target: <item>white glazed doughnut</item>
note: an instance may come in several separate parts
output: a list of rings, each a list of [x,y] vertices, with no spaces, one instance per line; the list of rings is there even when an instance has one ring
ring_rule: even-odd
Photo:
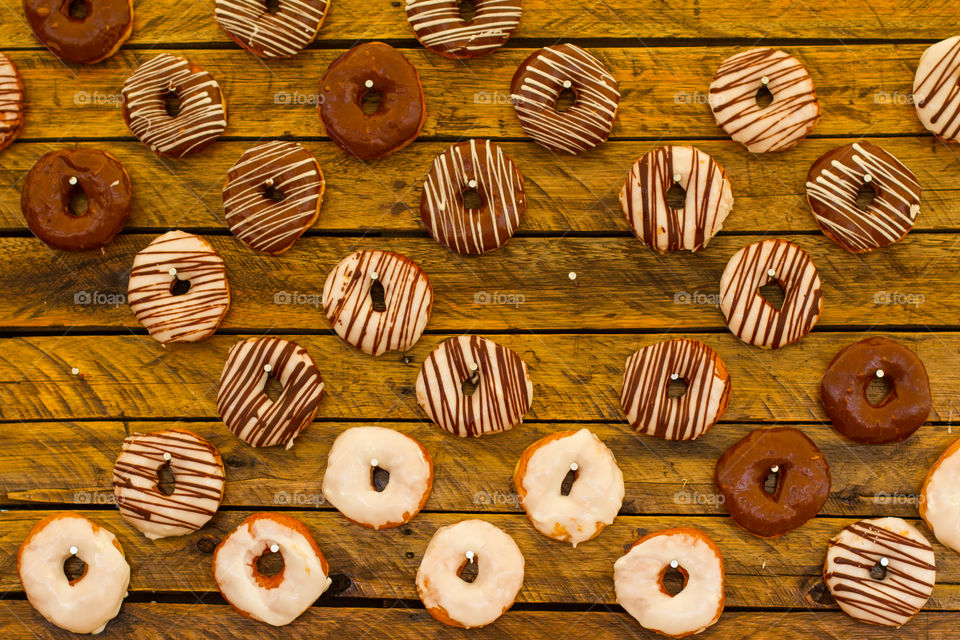
[[[222,595],[233,608],[245,616],[276,626],[289,624],[305,611],[330,585],[327,561],[306,526],[292,517],[277,513],[259,513],[250,516],[225,538],[216,549],[213,556],[213,577]],[[274,549],[283,556],[283,569],[275,576],[265,576],[256,568],[259,557]]]
[[[885,626],[900,627],[918,612],[928,600],[934,586],[936,577],[934,551],[922,534],[913,526],[900,518],[886,517],[862,520],[847,526],[831,539],[823,571],[824,582],[842,610],[857,620]]]
[[[129,584],[130,569],[119,543],[112,533],[80,515],[69,513],[60,513],[46,517],[35,525],[19,548],[18,557],[18,573],[26,595],[34,608],[49,621],[59,627],[75,633],[99,633],[119,612]],[[72,581],[64,574],[64,564],[74,554],[86,564],[83,576]]]
[[[377,356],[389,350],[406,351],[416,344],[426,326],[432,309],[433,291],[429,278],[419,266],[407,257],[395,252],[375,250],[360,250],[341,260],[330,273],[325,282],[322,299],[325,312],[335,331],[343,340],[365,352]],[[382,288],[384,309],[378,310],[373,297],[377,288]]]
[[[217,510],[223,495],[225,477],[223,465],[219,452],[210,442],[191,432],[179,428],[147,434],[133,434],[124,439],[121,450],[113,469],[113,486],[118,509],[124,518],[151,539],[188,534],[199,529],[211,519]],[[173,494],[165,494],[158,485],[160,468],[168,464],[174,478]]]
[[[251,446],[262,447],[284,444],[288,450],[292,447],[295,439],[314,418],[324,394],[324,385],[321,375],[309,354],[296,343],[275,337],[258,337],[238,342],[231,348],[222,372],[217,397],[218,411],[225,425],[238,437]],[[271,400],[264,391],[269,376],[279,381],[283,388],[276,401]]]
[[[709,88],[708,101],[718,125],[734,140],[753,153],[785,151],[795,146],[813,130],[820,118],[820,108],[812,78],[799,60],[780,50],[769,48],[758,48],[735,54],[721,64]],[[763,108],[758,104],[757,95],[765,85],[773,100]]]
[[[416,440],[395,430],[380,427],[371,426],[346,429],[336,438],[330,450],[323,479],[322,490],[325,499],[351,521],[375,529],[395,527],[408,522],[420,511],[428,499],[433,484],[433,461],[428,451]],[[388,481],[380,492],[373,483],[373,471],[378,468],[389,473]]]
[[[683,527],[656,532],[640,539],[614,564],[614,580],[617,602],[644,627],[664,635],[679,637],[700,633],[718,621],[724,608],[724,567],[720,550],[708,536],[693,528]],[[672,596],[664,587],[663,576],[670,567],[676,568],[684,577],[684,585],[681,591]]]
[[[731,184],[722,168],[711,156],[691,146],[663,146],[648,152],[633,165],[620,192],[621,207],[636,237],[658,252],[683,250],[696,251],[704,248],[721,228],[734,203]],[[671,208],[667,194],[674,187],[681,189],[684,198],[682,208]]]
[[[960,438],[951,444],[929,470],[921,491],[919,503],[919,513],[940,542],[956,551],[960,552]]]
[[[524,558],[512,537],[501,529],[483,520],[471,519],[438,529],[427,546],[416,577],[418,593],[428,612],[439,621],[452,626],[467,628],[482,627],[495,621],[512,605],[523,583],[524,571]],[[460,573],[469,560],[478,563],[476,577],[471,583],[461,579]]]
[[[213,334],[226,314],[230,304],[230,292],[223,260],[214,248],[201,237],[177,230],[159,236],[135,256],[128,286],[128,302],[137,319],[144,325],[152,337],[161,342],[192,342],[202,340]],[[180,293],[186,282],[190,284],[188,290]]]
[[[514,472],[514,482],[521,504],[535,528],[547,537],[577,545],[595,537],[614,520],[621,507],[625,491],[622,473],[612,452],[598,437],[587,429],[554,433],[533,443],[523,452]],[[572,470],[576,475],[568,494],[562,495],[561,487],[566,477]]]
[[[925,128],[944,141],[951,142],[960,141],[960,72],[960,34],[931,45],[922,55],[915,76],[913,87],[913,98],[918,117]]]
[[[430,418],[443,429],[461,437],[477,436],[509,430],[521,422],[532,401],[533,386],[527,374],[527,365],[517,353],[483,337],[472,335],[450,338],[437,347],[424,362],[416,382],[417,401]]]

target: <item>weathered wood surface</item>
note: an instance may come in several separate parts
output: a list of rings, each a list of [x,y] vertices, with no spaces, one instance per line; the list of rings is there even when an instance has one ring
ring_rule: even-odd
[[[345,50],[310,50],[289,60],[263,62],[239,50],[182,50],[157,47],[142,51],[123,49],[113,58],[92,67],[68,67],[45,51],[14,52],[11,56],[20,68],[26,85],[27,118],[22,133],[23,139],[62,139],[132,138],[120,114],[120,90],[126,77],[145,59],[163,52],[187,54],[191,62],[209,71],[221,85],[229,107],[226,135],[260,138],[288,135],[323,136],[315,99],[318,82],[328,65]],[[822,117],[816,135],[848,136],[906,134],[927,135],[909,99],[916,67],[925,44],[871,45],[800,45],[788,47],[809,69],[821,103]],[[622,98],[613,137],[641,137],[653,140],[674,138],[727,137],[717,126],[705,100],[710,82],[720,63],[740,47],[703,47],[597,48],[592,50],[618,78]],[[509,99],[510,81],[518,65],[534,50],[526,48],[510,49],[468,62],[445,59],[418,46],[402,51],[418,69],[426,98],[426,120],[420,136],[525,137]],[[213,152],[209,148],[189,159],[162,164],[179,173],[199,164]],[[575,173],[579,158],[554,156],[544,151],[544,157]],[[396,157],[413,163],[421,159],[413,147],[396,153]]]
[[[0,340],[0,419],[15,424],[22,420],[114,420],[204,418],[217,419],[216,392],[222,366],[230,347],[245,336],[218,336],[198,344],[163,346],[146,336],[65,336],[10,338]],[[519,352],[528,364],[535,391],[528,419],[556,421],[624,420],[618,403],[624,363],[634,350],[664,338],[658,335],[549,335],[495,335],[491,338]],[[772,352],[743,345],[729,334],[676,334],[699,339],[716,348],[730,371],[734,391],[724,421],[826,421],[820,402],[819,387],[823,371],[838,349],[871,333],[812,333],[797,346]],[[449,335],[425,335],[405,359],[394,352],[375,359],[348,346],[335,336],[291,336],[312,355],[322,373],[328,394],[319,407],[319,419],[364,421],[426,419],[415,398],[414,385],[421,364],[431,350]],[[940,424],[932,428],[949,431],[958,414],[960,333],[886,333],[911,348],[924,362],[931,380],[932,408],[929,419]],[[497,438],[482,438],[484,445]],[[81,375],[71,375],[75,366]]]
[[[690,143],[710,154],[724,167],[733,187],[736,207],[723,226],[723,233],[757,233],[811,231],[818,229],[806,201],[804,186],[808,169],[823,152],[858,139],[850,138],[809,140],[790,153],[761,156],[744,153],[740,146],[728,140],[611,141],[578,159],[559,164],[534,142],[501,142],[504,151],[514,159],[524,174],[527,209],[519,234],[581,232],[630,232],[617,199],[625,176],[636,159],[657,145]],[[138,141],[124,142],[62,143],[51,141],[13,144],[0,159],[0,232],[23,231],[27,228],[17,198],[26,174],[41,155],[54,149],[76,146],[95,146],[120,158],[130,175],[136,197],[126,232],[167,228],[173,218],[181,228],[225,229],[221,192],[229,168],[252,142],[221,142],[213,146],[201,162],[161,160]],[[319,159],[327,182],[323,206],[312,232],[368,230],[427,234],[420,218],[419,205],[423,179],[435,156],[450,146],[445,142],[417,142],[413,147],[416,160],[403,156],[388,156],[369,171],[330,142],[309,140],[302,144]],[[960,163],[953,150],[930,136],[873,139],[913,170],[923,187],[921,215],[917,218],[916,230],[956,230],[960,225],[955,213],[960,207],[960,191],[955,187]]]
[[[615,603],[612,576],[612,565],[639,536],[666,528],[692,525],[710,536],[722,550],[726,574],[726,603],[727,607],[802,608],[836,608],[829,595],[823,592],[820,574],[829,539],[852,519],[819,517],[774,542],[759,539],[737,528],[729,518],[678,516],[620,516],[597,538],[576,548],[549,539],[534,530],[524,514],[490,514],[481,516],[513,536],[525,557],[525,581],[516,601],[523,603]],[[454,513],[423,513],[403,527],[376,532],[351,523],[336,512],[292,511],[312,532],[329,563],[331,576],[344,575],[327,598],[418,599],[414,578],[423,553],[436,529],[474,516]],[[86,514],[115,533],[132,568],[130,592],[216,591],[210,565],[212,547],[248,515],[247,511],[220,511],[204,529],[192,535],[151,542],[112,511],[92,511]],[[16,573],[16,550],[35,522],[51,512],[17,510],[0,514],[0,590],[15,591],[21,589]],[[960,606],[960,556],[936,543],[937,583],[927,607],[933,610],[957,610]]]
[[[523,449],[536,440],[558,430],[588,428],[611,448],[624,475],[626,494],[622,514],[725,514],[713,482],[714,464],[723,451],[759,425],[721,423],[696,442],[676,443],[636,435],[626,424],[566,423],[530,423],[493,438],[461,440],[425,423],[377,423],[413,436],[429,450],[435,459],[435,484],[426,511],[485,512],[522,512],[512,483],[513,469]],[[0,503],[10,507],[61,502],[66,508],[113,504],[111,470],[123,438],[130,433],[155,431],[173,425],[162,422],[86,422],[82,423],[44,422],[4,426],[6,455],[0,453]],[[898,515],[904,517],[917,517],[917,496],[928,468],[958,436],[945,427],[927,426],[901,445],[863,446],[845,439],[828,425],[808,424],[799,427],[818,444],[831,468],[832,492],[820,515],[845,516]],[[220,422],[201,422],[180,424],[215,443],[225,461],[228,480],[223,505],[265,508],[333,509],[323,498],[320,487],[331,442],[352,423],[315,423],[302,434],[290,452],[280,448],[254,449],[234,438]]]

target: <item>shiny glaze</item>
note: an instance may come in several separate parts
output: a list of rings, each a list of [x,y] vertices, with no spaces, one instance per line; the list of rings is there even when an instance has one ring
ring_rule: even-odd
[[[929,47],[922,55],[915,76],[913,87],[914,104],[919,118],[924,126],[942,140],[952,142],[960,141],[960,36],[954,36]]]
[[[94,64],[112,56],[129,36],[133,25],[133,11],[132,0],[98,0],[86,2],[87,14],[85,18],[79,19],[69,16],[69,0],[23,0],[24,13],[36,37],[57,56],[75,63]]]
[[[406,0],[406,15],[415,35],[422,45],[439,54],[452,58],[471,58],[489,54],[504,44],[518,27],[522,15],[521,0],[475,0],[475,17],[469,22],[465,22],[461,17],[459,0]]]

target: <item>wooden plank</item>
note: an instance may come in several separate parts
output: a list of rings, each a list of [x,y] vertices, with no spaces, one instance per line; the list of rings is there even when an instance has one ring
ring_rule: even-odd
[[[458,440],[426,423],[379,423],[416,437],[435,457],[435,481],[426,511],[521,512],[512,482],[513,468],[525,446],[557,430],[588,428],[611,448],[625,477],[626,489],[623,514],[725,514],[713,482],[714,463],[727,448],[759,425],[722,423],[696,442],[674,443],[647,437],[638,438],[626,425],[586,423],[530,423],[496,438]],[[109,422],[68,423],[30,423],[6,430],[4,454],[0,454],[0,504],[16,506],[26,503],[62,503],[68,506],[113,504],[111,470],[123,438],[129,433],[155,431],[169,426],[161,422],[131,423]],[[930,425],[902,444],[883,446],[859,446],[844,438],[828,425],[806,425],[799,427],[818,444],[832,470],[832,492],[820,515],[838,516],[917,515],[917,495],[928,468],[959,435]],[[180,425],[209,439],[219,449],[228,469],[224,506],[331,508],[317,488],[332,441],[352,424],[317,423],[303,433],[292,450],[250,448],[227,432],[220,422],[197,422]],[[304,476],[304,468],[316,468],[316,475]]]
[[[778,17],[758,27],[757,19],[734,0],[720,0],[707,4],[686,0],[666,4],[645,0],[615,6],[601,0],[590,0],[570,5],[552,3],[548,0],[524,0],[522,22],[514,38],[542,38],[552,40],[567,38],[751,38],[884,38],[944,38],[952,35],[942,22],[960,17],[956,5],[948,0],[936,0],[919,4],[915,0],[854,1],[847,3],[814,2],[799,5],[789,0],[773,0],[764,5],[768,15]],[[212,8],[204,3],[189,3],[174,12],[160,3],[135,0],[135,29],[127,46],[174,42],[232,44],[212,17]],[[320,47],[325,40],[413,38],[400,1],[355,0],[338,2],[334,0],[317,41]],[[24,29],[4,29],[0,43],[0,48],[37,47],[37,42],[24,22],[20,0],[1,0],[0,13],[11,24],[23,23]]]
[[[322,628],[325,635],[350,638],[383,636],[400,640],[430,638],[459,638],[468,639],[533,637],[542,638],[585,637],[625,637],[651,640],[662,637],[644,629],[618,607],[588,611],[509,611],[487,628],[464,630],[443,626],[421,609],[406,609],[398,603],[382,608],[332,607],[312,607],[293,623],[283,627],[273,627],[241,617],[225,605],[205,604],[127,603],[98,639],[106,640],[136,638],[143,640],[195,637],[216,637],[225,640],[237,640],[255,637],[270,640],[316,637],[317,630]],[[855,621],[842,613],[831,611],[778,613],[726,611],[715,626],[700,634],[698,638],[777,640],[787,637],[811,637],[850,640],[872,640],[878,637],[876,628]],[[72,639],[76,637],[49,624],[25,601],[2,600],[0,604],[0,631],[7,640]],[[930,640],[954,638],[960,615],[952,612],[922,612],[903,627],[881,631],[884,638],[923,638]]]
[[[218,336],[198,344],[163,346],[146,336],[70,336],[3,339],[0,343],[0,419],[7,421],[166,418],[216,418],[216,388],[228,349],[243,336]],[[623,366],[630,353],[663,337],[655,335],[500,335],[493,338],[523,355],[536,389],[528,419],[561,421],[624,420],[618,405]],[[714,347],[727,364],[734,386],[725,421],[825,421],[819,398],[819,384],[825,367],[840,348],[870,333],[813,333],[799,346],[771,352],[743,345],[729,334],[689,334],[674,334],[699,339]],[[318,417],[333,420],[378,420],[426,419],[415,400],[414,386],[421,362],[448,335],[428,335],[404,358],[394,353],[375,359],[349,347],[334,336],[291,336],[313,355],[324,377],[328,396],[320,405]],[[949,431],[957,413],[956,397],[960,394],[960,370],[956,360],[960,347],[960,333],[892,333],[892,337],[913,349],[925,363],[931,380],[932,408],[929,420],[946,424],[929,428]],[[80,377],[70,374],[73,367],[80,369]]]
[[[277,258],[253,252],[232,235],[208,238],[226,262],[233,303],[221,328],[243,330],[328,331],[328,325],[319,306],[326,275],[339,260],[358,249],[387,249],[401,252],[417,262],[430,276],[436,298],[428,331],[648,330],[660,332],[724,329],[726,321],[716,304],[720,278],[727,261],[737,250],[763,236],[722,236],[694,256],[684,252],[659,256],[631,236],[616,238],[576,237],[548,238],[515,238],[502,248],[479,258],[459,256],[428,238],[376,237],[301,238],[292,250]],[[883,250],[860,256],[844,251],[820,234],[799,236],[781,235],[806,249],[820,270],[825,305],[820,326],[856,325],[955,326],[960,295],[960,273],[951,257],[958,241],[955,235],[915,234]],[[6,287],[20,295],[0,298],[0,315],[8,328],[142,328],[123,300],[133,257],[156,236],[132,234],[121,236],[101,252],[56,252],[32,237],[0,238],[0,267]]]
[[[489,514],[482,517],[512,534],[525,557],[525,581],[516,601],[535,603],[615,603],[611,576],[614,561],[641,535],[669,527],[695,526],[711,537],[723,553],[727,579],[726,600],[729,607],[774,608],[800,607],[835,608],[828,594],[822,594],[820,572],[830,537],[849,523],[850,519],[816,518],[772,544],[742,531],[728,518],[680,516],[621,516],[596,539],[576,548],[548,539],[534,530],[524,515]],[[308,525],[330,564],[331,575],[344,575],[336,580],[346,588],[330,596],[388,599],[417,599],[415,576],[423,551],[436,529],[471,516],[464,514],[421,514],[404,527],[376,532],[351,523],[336,513],[295,511],[291,513]],[[203,530],[188,536],[151,542],[125,523],[115,511],[96,511],[86,514],[116,534],[133,569],[130,592],[216,591],[211,573],[209,548],[241,522],[248,512],[220,511]],[[50,512],[44,511],[9,511],[0,515],[0,590],[21,590],[16,573],[16,550],[33,524]],[[928,605],[929,609],[960,610],[960,555],[935,543],[937,566],[937,583]]]
[[[728,140],[635,142],[614,140],[577,160],[575,165],[560,163],[533,142],[504,142],[500,145],[518,164],[525,177],[528,207],[519,233],[629,232],[617,199],[623,179],[633,162],[655,146],[663,144],[692,144],[712,155],[723,165],[734,187],[735,209],[724,225],[725,233],[741,233],[813,231],[817,228],[805,199],[804,185],[808,168],[825,151],[856,139],[812,139],[790,153],[761,156],[744,153],[740,146]],[[413,145],[415,161],[407,156],[391,156],[377,163],[375,171],[362,170],[330,141],[305,141],[303,145],[320,160],[327,183],[323,207],[313,231],[367,230],[427,233],[418,215],[422,181],[435,156],[449,147],[445,142],[420,142]],[[100,141],[94,145],[120,158],[129,172],[134,189],[134,207],[126,232],[167,227],[173,222],[185,228],[224,229],[221,189],[229,169],[251,142],[226,142],[216,143],[202,161],[175,171],[139,142]],[[917,221],[916,230],[957,229],[954,212],[960,209],[960,190],[955,189],[960,160],[932,137],[873,139],[913,169],[924,188],[922,212]],[[26,230],[18,196],[25,176],[41,154],[73,143],[17,143],[3,153],[0,169],[0,232]]]
[[[915,69],[924,44],[880,45],[789,46],[789,50],[809,67],[824,113],[815,134],[837,136],[926,134],[909,99]],[[650,139],[725,137],[715,122],[704,97],[719,63],[736,51],[735,47],[592,48],[619,80],[622,99],[613,137],[642,137]],[[308,51],[290,60],[264,62],[238,50],[171,50],[177,54],[188,53],[191,62],[209,71],[220,83],[229,104],[227,136],[271,137],[285,135],[320,136],[322,132],[314,98],[320,76],[343,49]],[[26,139],[85,139],[132,136],[120,116],[120,89],[125,79],[141,61],[168,49],[152,48],[147,51],[125,51],[98,65],[80,68],[66,66],[45,51],[20,51],[11,56],[21,69],[25,84],[27,118],[21,135]],[[420,136],[525,137],[509,100],[510,78],[532,49],[510,49],[493,56],[466,61],[448,60],[418,47],[403,51],[418,69],[427,99],[426,120]],[[192,158],[166,162],[176,172],[187,172],[213,152],[208,150]],[[574,173],[579,158],[557,157],[555,161]],[[411,163],[416,151],[408,147],[397,155]],[[68,107],[73,118],[54,117]]]

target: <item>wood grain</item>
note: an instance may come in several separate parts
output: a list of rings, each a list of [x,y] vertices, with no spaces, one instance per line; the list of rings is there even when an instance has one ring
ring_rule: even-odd
[[[13,422],[24,420],[217,419],[216,392],[222,365],[230,347],[243,336],[218,336],[198,344],[163,346],[146,336],[76,336],[7,338],[0,341],[0,419]],[[625,360],[634,350],[663,338],[656,335],[550,335],[497,335],[492,338],[520,353],[528,364],[535,390],[528,419],[559,421],[624,420],[618,401]],[[730,371],[733,390],[725,421],[825,421],[819,398],[819,383],[827,364],[841,347],[871,333],[813,333],[796,346],[772,352],[743,345],[729,334],[688,334],[675,334],[702,340],[717,349]],[[334,336],[289,336],[311,353],[323,375],[328,394],[318,412],[319,419],[368,421],[410,419],[427,420],[415,400],[414,387],[421,362],[448,335],[428,335],[404,358],[396,353],[375,359],[349,347]],[[949,434],[957,413],[956,397],[960,394],[960,334],[919,332],[888,334],[916,352],[925,364],[931,380],[932,408],[929,419]],[[70,373],[75,366],[81,375]]]
[[[586,423],[531,423],[494,438],[460,440],[430,425],[419,423],[379,423],[417,438],[435,459],[435,483],[425,510],[468,512],[522,512],[512,483],[513,469],[524,447],[557,430],[588,428],[611,448],[625,477],[626,491],[622,514],[725,514],[713,482],[714,465],[722,452],[759,425],[720,423],[698,441],[679,443],[637,436],[626,425]],[[130,433],[154,431],[170,427],[169,423],[70,422],[40,422],[9,429],[0,463],[4,471],[0,486],[0,503],[13,507],[35,504],[63,503],[66,508],[113,504],[111,470],[123,438]],[[929,467],[960,434],[929,425],[900,445],[863,446],[850,442],[826,425],[810,424],[799,427],[818,444],[831,468],[832,492],[820,515],[826,516],[917,515],[917,494]],[[332,509],[319,490],[332,440],[353,424],[317,423],[303,433],[292,450],[251,448],[230,435],[220,422],[193,422],[180,425],[210,440],[220,450],[227,468],[226,506]],[[305,477],[303,468],[317,470]]]
[[[735,210],[724,223],[723,233],[751,233],[813,231],[817,228],[806,201],[804,186],[809,167],[822,153],[856,139],[812,139],[790,153],[759,156],[745,153],[739,145],[728,140],[662,140],[655,142],[612,141],[578,159],[562,163],[533,142],[502,142],[500,146],[515,160],[524,175],[527,209],[519,234],[581,232],[629,233],[618,199],[624,177],[633,162],[657,145],[692,144],[713,156],[724,168],[735,192]],[[414,145],[415,160],[405,156],[388,156],[371,170],[351,159],[331,142],[310,140],[302,143],[320,161],[326,180],[324,203],[313,231],[399,231],[427,236],[418,211],[422,182],[435,156],[449,147],[444,142],[419,142]],[[221,192],[227,171],[252,142],[219,142],[199,162],[162,160],[138,142],[101,141],[92,144],[120,158],[130,175],[136,197],[126,232],[167,228],[172,222],[186,228],[225,229]],[[960,208],[960,192],[955,185],[960,163],[953,150],[929,136],[910,138],[884,138],[871,140],[889,151],[914,171],[924,190],[916,230],[953,230],[959,228],[954,212]],[[18,197],[25,176],[41,154],[78,143],[18,143],[3,152],[0,170],[0,232],[23,232],[26,228]]]
[[[925,45],[794,45],[787,48],[806,65],[814,81],[823,111],[816,135],[845,136],[907,134],[926,134],[909,100],[915,69]],[[716,125],[705,98],[713,74],[724,59],[739,49],[735,47],[665,47],[633,48],[613,47],[592,49],[618,79],[621,93],[620,110],[612,137],[641,137],[653,140],[675,138],[726,137]],[[220,84],[229,106],[227,137],[322,136],[315,98],[319,78],[343,49],[307,51],[290,60],[261,61],[239,50],[190,50],[189,61],[211,73]],[[24,76],[27,118],[21,135],[24,139],[133,138],[120,115],[119,91],[126,77],[144,60],[163,52],[186,53],[157,47],[142,51],[121,50],[118,55],[93,67],[69,67],[44,51],[19,51],[10,55]],[[448,60],[418,47],[402,51],[418,69],[426,98],[426,120],[420,137],[525,137],[509,99],[510,80],[516,68],[534,49],[507,49],[494,56],[466,61]],[[213,152],[210,148],[185,160],[167,163],[178,172],[198,165]],[[578,158],[568,156],[555,158],[567,171],[575,171]],[[409,147],[396,155],[414,163],[419,156]]]

